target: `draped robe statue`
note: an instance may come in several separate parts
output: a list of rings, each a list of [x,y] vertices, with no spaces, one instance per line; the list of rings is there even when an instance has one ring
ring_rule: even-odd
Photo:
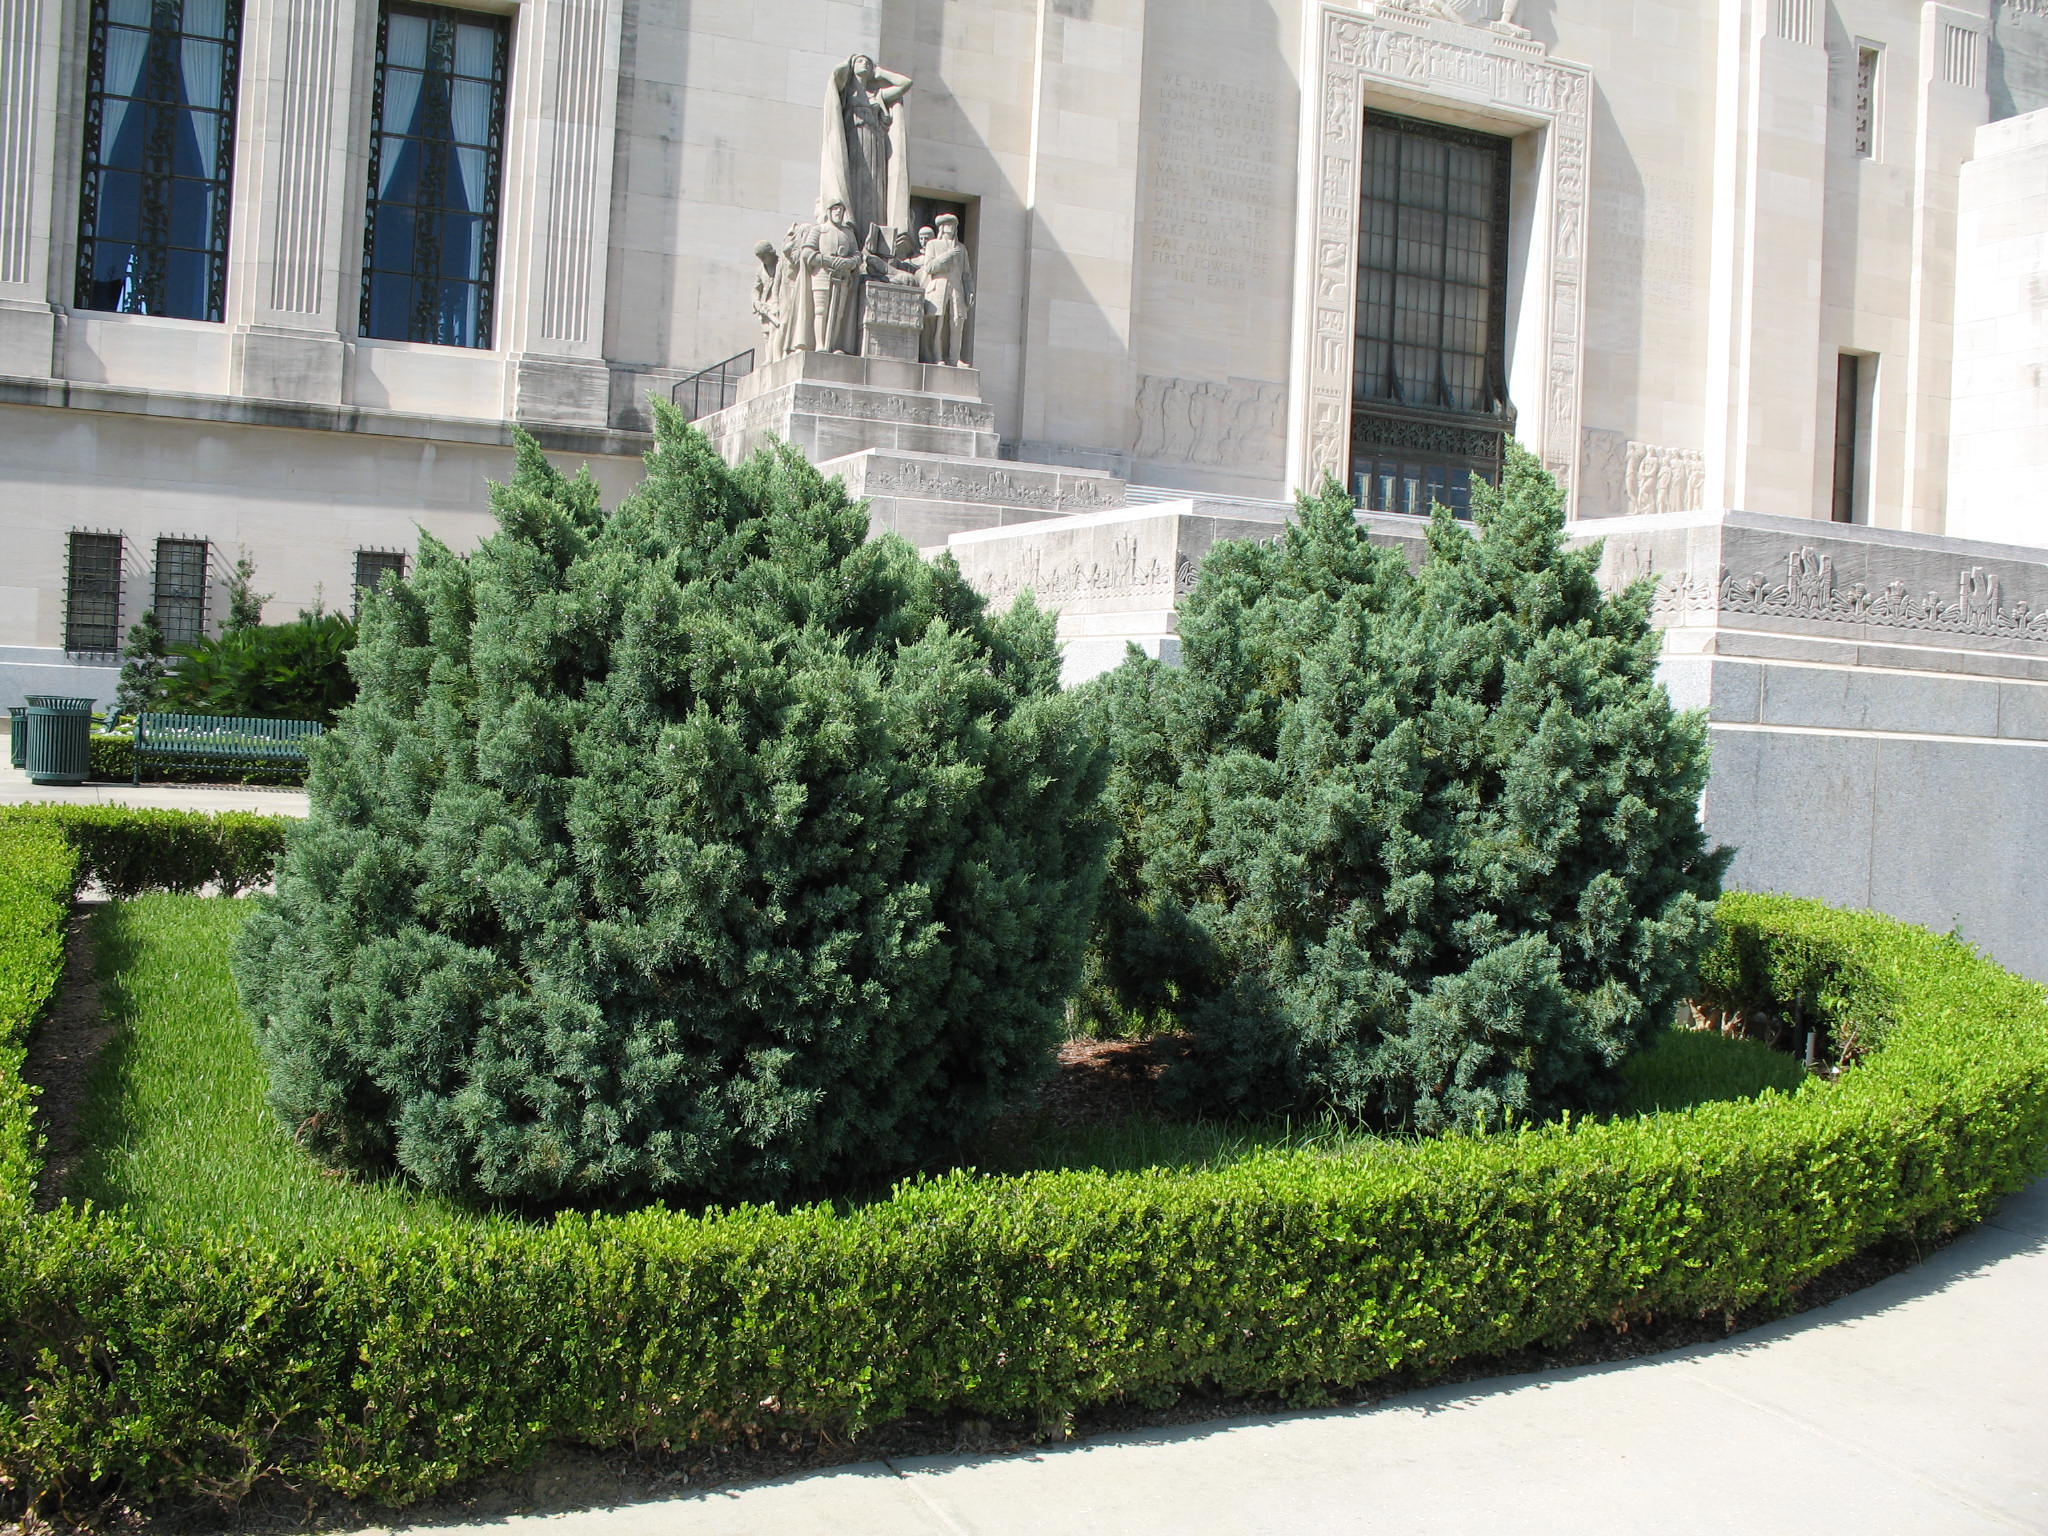
[[[859,53],[834,70],[824,103],[824,131],[819,204],[821,211],[836,201],[843,203],[863,248],[870,248],[876,226],[889,230],[891,248],[880,253],[886,257],[903,253],[894,246],[908,240],[910,191],[907,161],[904,99],[913,84],[909,77],[878,67],[870,57]]]

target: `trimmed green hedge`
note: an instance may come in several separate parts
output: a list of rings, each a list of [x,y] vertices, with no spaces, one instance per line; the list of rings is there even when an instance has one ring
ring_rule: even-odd
[[[1209,1172],[932,1178],[861,1209],[751,1210],[694,1218],[660,1211],[346,1238],[309,1233],[301,1247],[253,1251],[206,1232],[151,1239],[110,1213],[73,1211],[0,1222],[0,1473],[24,1490],[74,1495],[116,1479],[131,1497],[238,1494],[262,1476],[405,1503],[561,1440],[601,1446],[820,1430],[839,1436],[913,1412],[1056,1421],[1080,1406],[1120,1399],[1158,1405],[1191,1388],[1316,1400],[1396,1371],[1565,1338],[1587,1325],[1658,1314],[1712,1315],[1779,1298],[1878,1239],[1967,1223],[2042,1171],[2048,1147],[2048,995],[1955,943],[1880,917],[1779,898],[1726,897],[1717,984],[1774,989],[1745,1003],[1794,1000],[1883,1034],[1883,1044],[1835,1084],[1636,1119],[1380,1146],[1359,1154],[1275,1153]]]
[[[32,1123],[32,1092],[22,1078],[26,1041],[57,987],[63,971],[63,926],[74,887],[77,856],[58,829],[45,824],[0,822],[0,1223],[19,1223],[32,1208],[38,1149]]]
[[[154,890],[193,892],[211,884],[229,895],[269,882],[284,848],[286,834],[297,818],[241,812],[202,812],[91,805],[33,804],[0,810],[0,825],[40,825],[59,831],[78,852],[76,883],[98,882],[112,897],[123,898]]]

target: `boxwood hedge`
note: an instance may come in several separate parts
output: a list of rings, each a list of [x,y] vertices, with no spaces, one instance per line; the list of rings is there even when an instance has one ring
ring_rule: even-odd
[[[269,882],[283,852],[286,834],[297,818],[244,812],[202,812],[103,805],[43,803],[0,809],[0,826],[37,825],[61,835],[76,852],[76,883],[97,883],[111,896],[123,898],[154,890],[194,892],[211,885],[230,895]]]
[[[26,1215],[16,1189],[0,1229],[0,1474],[25,1493],[73,1496],[118,1482],[130,1497],[237,1494],[265,1477],[403,1504],[562,1440],[599,1446],[728,1439],[792,1429],[844,1436],[903,1414],[1056,1420],[1080,1406],[1120,1399],[1159,1404],[1190,1388],[1314,1399],[1400,1370],[1564,1338],[1590,1324],[1662,1314],[1714,1314],[1781,1297],[1875,1240],[1970,1222],[2041,1171],[2048,1142],[2048,996],[1962,946],[1890,920],[1777,897],[1728,896],[1712,981],[1724,1000],[1798,1002],[1882,1042],[1836,1083],[1658,1116],[1383,1145],[1363,1154],[1275,1153],[1211,1171],[928,1178],[865,1207],[568,1217],[369,1238],[308,1235],[295,1247],[251,1249],[204,1231],[149,1237],[108,1211]],[[10,943],[46,958],[4,962],[47,976],[47,919],[9,928]],[[60,900],[64,880],[46,873],[43,902]]]

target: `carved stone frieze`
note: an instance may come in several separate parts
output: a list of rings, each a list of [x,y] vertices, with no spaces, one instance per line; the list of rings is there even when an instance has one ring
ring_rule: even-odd
[[[889,390],[859,390],[806,383],[796,386],[795,397],[788,409],[810,414],[977,431],[993,431],[993,409],[982,403]]]
[[[1839,581],[1833,555],[1806,544],[1788,554],[1782,574],[1687,571],[1661,574],[1652,614],[1666,625],[1724,613],[1926,633],[1965,635],[2048,643],[2048,610],[2030,598],[2008,597],[2001,575],[1977,565],[1959,569],[1953,600],[1934,590],[1913,591],[1905,581],[1895,579],[1876,584]],[[1611,568],[1619,583],[1659,575],[1647,551],[1621,552]]]
[[[1106,556],[1091,559],[1085,550],[1073,554],[1051,553],[1035,543],[980,570],[972,546],[953,550],[970,582],[993,604],[1004,605],[1029,589],[1042,606],[1065,607],[1084,602],[1146,600],[1139,606],[1168,606],[1192,589],[1195,565],[1184,556],[1172,557],[1163,552],[1147,552],[1144,541],[1130,534],[1115,537]]]
[[[1283,384],[1251,379],[1208,380],[1142,375],[1139,380],[1133,453],[1136,460],[1271,472],[1281,457],[1287,394]]]
[[[1549,58],[1540,44],[1521,36],[1510,18],[1506,30],[1451,21],[1437,8],[1369,1],[1359,9],[1318,5],[1312,73],[1317,128],[1304,147],[1307,180],[1315,190],[1314,232],[1303,248],[1304,347],[1297,377],[1299,408],[1293,452],[1300,481],[1307,486],[1348,469],[1360,168],[1366,96],[1386,88],[1405,98],[1437,93],[1462,110],[1494,108],[1510,123],[1541,122],[1547,218],[1530,259],[1548,273],[1541,402],[1523,402],[1522,421],[1538,426],[1543,461],[1570,491],[1576,477],[1579,443],[1591,92],[1586,69]]]
[[[1705,463],[1703,454],[1696,450],[1680,449],[1629,441],[1626,450],[1625,493],[1628,512],[1639,515],[1698,510],[1703,506],[1705,491]]]
[[[888,461],[869,466],[860,482],[864,494],[1012,506],[1053,511],[1102,510],[1123,505],[1122,482],[1052,474],[1023,474],[1004,468],[982,468],[973,464]]]

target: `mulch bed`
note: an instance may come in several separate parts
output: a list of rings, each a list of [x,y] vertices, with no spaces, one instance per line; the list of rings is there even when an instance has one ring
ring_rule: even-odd
[[[1015,1455],[1074,1439],[1300,1410],[1276,1397],[1224,1397],[1192,1392],[1164,1411],[1112,1405],[1083,1411],[1062,1424],[991,1422],[972,1418],[910,1419],[874,1428],[852,1442],[795,1433],[743,1444],[678,1449],[552,1450],[524,1471],[482,1477],[402,1515],[406,1524],[431,1525],[632,1504],[853,1463],[953,1454]],[[1733,1333],[1828,1304],[1910,1267],[1941,1245],[1897,1241],[1867,1251],[1816,1277],[1786,1306],[1763,1306],[1707,1318],[1669,1318],[1588,1329],[1563,1346],[1521,1350],[1429,1371],[1410,1371],[1329,1395],[1334,1407],[1366,1406],[1423,1388],[1634,1359],[1724,1339]],[[393,1512],[381,1506],[272,1485],[231,1508],[201,1500],[137,1510],[115,1493],[96,1505],[26,1515],[0,1507],[27,1536],[77,1530],[116,1533],[344,1531],[391,1525]],[[67,935],[68,988],[31,1046],[28,1076],[41,1085],[50,1156],[43,1187],[46,1205],[76,1162],[76,1117],[91,1064],[113,1033],[101,1020],[83,904]],[[1103,1123],[1153,1111],[1156,1082],[1181,1041],[1167,1036],[1146,1042],[1075,1040],[1061,1047],[1058,1070],[1030,1112],[1063,1126]]]

